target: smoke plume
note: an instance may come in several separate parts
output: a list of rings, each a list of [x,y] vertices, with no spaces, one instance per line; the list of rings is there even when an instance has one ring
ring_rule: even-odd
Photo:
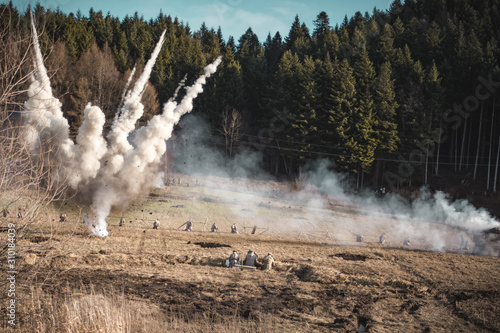
[[[146,126],[135,130],[136,123],[143,114],[144,108],[141,99],[155,63],[164,42],[165,30],[162,34],[142,73],[132,88],[128,91],[135,68],[129,78],[122,96],[121,106],[117,112],[106,141],[103,136],[105,117],[99,107],[88,104],[84,111],[84,119],[77,136],[75,144],[69,137],[69,125],[62,112],[59,100],[53,96],[48,75],[39,46],[36,29],[32,19],[32,29],[34,53],[34,72],[28,92],[28,99],[24,106],[23,121],[25,128],[23,135],[30,145],[32,152],[36,155],[43,150],[44,145],[50,144],[54,151],[51,162],[59,165],[60,180],[68,180],[71,187],[91,196],[93,200],[91,208],[96,218],[86,216],[85,222],[92,233],[97,236],[104,237],[108,235],[106,219],[113,206],[127,204],[135,195],[157,183],[159,175],[158,168],[166,147],[165,141],[169,139],[175,125],[183,115],[190,112],[193,107],[193,101],[202,90],[207,78],[215,72],[221,61],[220,57],[213,63],[204,68],[204,73],[190,86],[186,88],[186,95],[178,104],[173,97],[164,105],[162,114],[154,116]],[[184,77],[175,93],[184,87],[186,77]]]

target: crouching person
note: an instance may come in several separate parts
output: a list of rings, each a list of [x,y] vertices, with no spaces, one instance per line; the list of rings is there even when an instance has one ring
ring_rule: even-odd
[[[263,259],[262,270],[271,270],[274,265],[275,267],[275,261],[271,253],[268,253]]]
[[[230,258],[226,260],[226,267],[231,268],[232,268],[236,265],[241,263],[238,253],[234,250],[233,250],[232,254],[228,257]]]
[[[258,255],[254,252],[251,250],[249,250],[243,262],[243,265],[248,266],[256,267],[257,265],[257,261]]]

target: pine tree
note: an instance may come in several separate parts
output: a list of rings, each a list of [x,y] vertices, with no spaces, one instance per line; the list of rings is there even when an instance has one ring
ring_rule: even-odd
[[[375,104],[374,111],[374,132],[377,143],[377,151],[384,152],[392,152],[396,150],[399,139],[397,131],[397,125],[395,120],[398,104],[395,99],[394,82],[392,78],[392,70],[390,62],[386,62],[381,65],[380,70],[375,82],[374,89],[374,100]]]
[[[307,56],[300,66],[298,75],[299,95],[295,96],[298,104],[298,108],[294,118],[291,124],[291,129],[288,139],[294,142],[299,142],[302,144],[297,148],[300,152],[297,159],[302,160],[308,157],[307,154],[311,149],[311,144],[318,143],[318,119],[316,110],[318,93],[315,78],[315,63],[312,57]]]

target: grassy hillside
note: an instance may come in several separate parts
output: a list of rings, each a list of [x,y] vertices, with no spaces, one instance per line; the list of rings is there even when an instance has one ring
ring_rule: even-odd
[[[20,278],[17,282],[17,332],[289,332],[354,332],[363,325],[369,332],[498,332],[500,262],[498,257],[476,256],[458,248],[460,230],[433,223],[409,221],[401,228],[401,221],[382,213],[377,214],[346,200],[340,201],[324,198],[323,204],[293,196],[289,186],[281,183],[206,178],[198,179],[183,177],[183,184],[158,188],[126,209],[113,211],[108,219],[109,238],[91,237],[81,221],[88,208],[69,203],[56,207],[52,215],[32,226],[29,233],[18,242]],[[223,267],[223,262],[234,249],[242,256],[252,249],[261,257],[271,251],[278,262],[272,271],[230,269]],[[186,232],[179,228],[189,218],[194,222],[194,232]],[[437,249],[431,235],[438,232],[445,241]],[[58,222],[55,217],[61,211],[68,213],[68,222]],[[221,233],[209,233],[212,222],[217,222]],[[378,238],[381,232],[387,232],[387,242],[379,245]],[[413,236],[410,247],[401,245],[405,236]],[[160,230],[151,229],[154,218],[160,218]],[[238,226],[240,234],[229,233],[232,223]],[[121,227],[117,225],[122,215],[128,221]],[[356,242],[357,233],[363,233],[364,242]],[[2,327],[8,331],[9,324],[3,318]]]

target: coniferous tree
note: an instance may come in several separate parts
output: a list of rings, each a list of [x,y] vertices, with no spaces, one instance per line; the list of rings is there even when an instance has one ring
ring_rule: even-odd
[[[395,94],[394,85],[394,81],[392,78],[392,70],[390,62],[386,62],[381,65],[379,73],[375,81],[374,88],[374,132],[377,143],[377,151],[382,152],[392,152],[396,150],[399,139],[397,131],[397,126],[395,118],[398,105]]]

